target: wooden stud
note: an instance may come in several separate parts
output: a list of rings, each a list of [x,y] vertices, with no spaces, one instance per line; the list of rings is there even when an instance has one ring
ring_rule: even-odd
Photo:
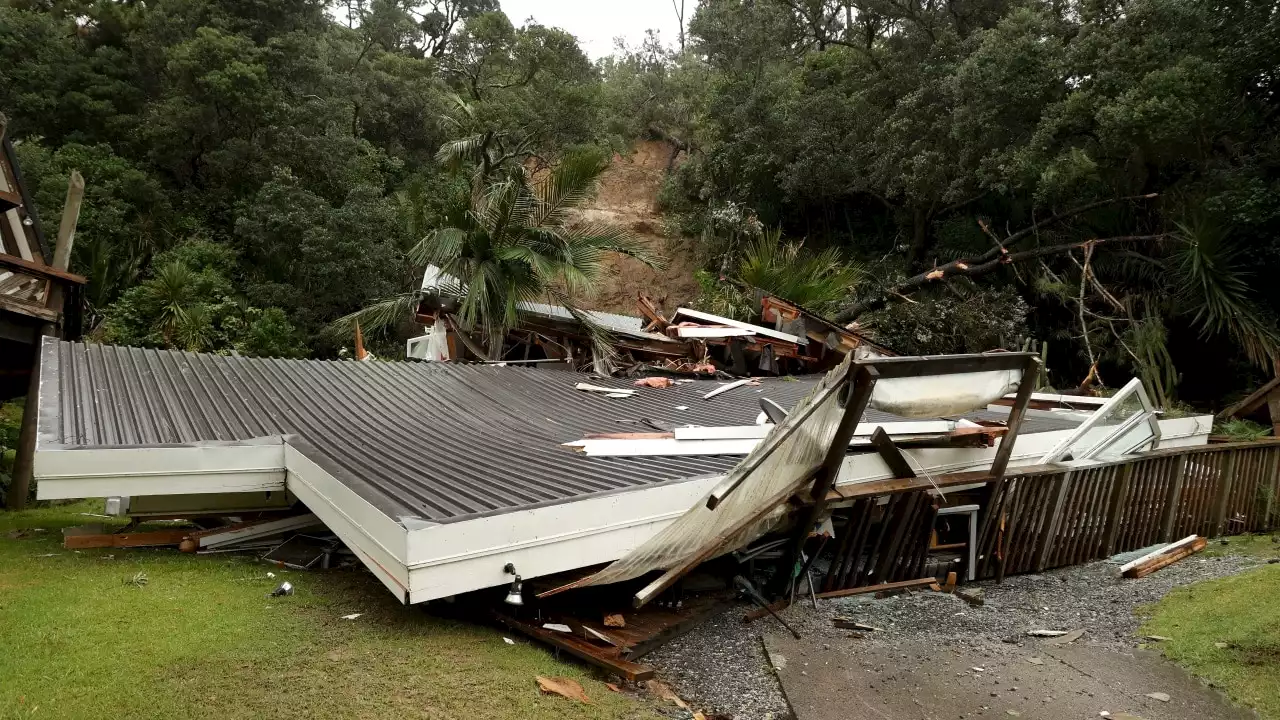
[[[1165,501],[1165,507],[1164,516],[1161,523],[1161,532],[1160,536],[1165,543],[1172,540],[1175,528],[1175,523],[1183,485],[1187,463],[1187,455],[1180,455],[1174,462],[1173,474]]]
[[[1129,489],[1135,463],[1131,463],[1121,466],[1118,479],[1113,485],[1109,501],[1107,518],[1103,543],[1103,557],[1109,557],[1115,553],[1116,540],[1120,530],[1120,524],[1124,515],[1125,503]]]
[[[1071,485],[1072,472],[1068,471],[1058,479],[1056,496],[1049,511],[1047,530],[1042,540],[1033,564],[1036,572],[1040,572],[1044,570],[1051,556],[1052,551],[1056,543],[1056,537],[1060,523],[1064,504]]]
[[[936,578],[931,577],[912,580],[878,584],[869,586],[851,588],[821,593],[815,596],[820,599],[845,597],[864,594],[920,587],[924,587],[937,582]]]
[[[901,451],[895,444],[883,427],[877,426],[870,438],[871,443],[888,466],[896,479],[913,479],[917,476]]]
[[[1224,532],[1226,516],[1230,500],[1231,492],[1240,456],[1238,452],[1226,453],[1224,467],[1220,473],[1216,491],[1215,505],[1208,535],[1212,537],[1221,536]]]

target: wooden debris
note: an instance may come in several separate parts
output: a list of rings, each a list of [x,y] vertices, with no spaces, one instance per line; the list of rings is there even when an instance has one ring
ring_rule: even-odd
[[[1121,573],[1126,578],[1142,578],[1163,568],[1201,551],[1207,546],[1207,540],[1196,535],[1192,535],[1177,542],[1155,551],[1122,566]]]
[[[654,673],[652,668],[619,658],[617,647],[602,647],[574,635],[547,630],[532,624],[524,622],[495,611],[492,616],[502,624],[535,639],[565,651],[587,662],[603,668],[632,682],[644,681],[653,677]]]
[[[636,387],[644,387],[660,389],[672,387],[676,384],[673,379],[666,377],[656,376],[654,377],[649,377],[636,380],[632,385]]]
[[[64,532],[63,548],[69,549],[148,547],[175,545],[180,545],[193,530],[189,528],[133,533],[80,533],[70,532],[84,528],[67,528]]]
[[[575,389],[582,391],[596,393],[602,393],[608,395],[618,395],[631,396],[635,394],[635,390],[627,388],[612,388],[593,385],[583,382],[575,384]]]
[[[786,608],[791,604],[789,599],[783,599],[770,604],[767,609],[759,608],[744,613],[743,618],[743,623],[748,623],[769,616],[771,611],[778,612]]]
[[[578,701],[587,704],[591,702],[580,683],[570,678],[562,677],[552,677],[536,676],[536,680],[540,690],[546,694],[557,694],[569,699]]]
[[[759,385],[759,382],[750,378],[745,378],[721,386],[709,392],[703,396],[703,400],[708,400],[721,394],[740,387],[750,385]]]
[[[612,627],[621,628],[626,626],[624,615],[620,614],[613,614],[605,615],[603,619],[603,624],[607,627]]]
[[[870,632],[883,632],[883,629],[857,622],[851,619],[837,617],[832,620],[834,628],[856,630]]]
[[[612,683],[605,683],[606,688],[614,692],[619,693],[623,692],[622,688],[616,684]]]
[[[1060,636],[1046,639],[1042,641],[1043,644],[1060,645],[1068,644],[1077,640],[1085,634],[1085,629],[1078,629],[1066,633]]]
[[[684,710],[689,710],[689,706],[678,695],[662,682],[655,679],[649,679],[645,684],[647,689],[655,696],[664,701],[669,702]]]
[[[1055,638],[1067,635],[1072,631],[1044,630],[1031,630],[1026,633],[1029,637],[1048,638]]]
[[[929,586],[936,583],[936,578],[931,577],[914,580],[902,581],[862,587],[844,589],[818,593],[815,597],[824,599],[844,597],[885,591]]]
[[[973,607],[982,607],[985,603],[985,599],[980,589],[969,590],[961,589],[955,589],[953,594]]]
[[[952,593],[956,590],[958,577],[956,572],[953,571],[948,573],[945,584],[943,587],[943,592]]]

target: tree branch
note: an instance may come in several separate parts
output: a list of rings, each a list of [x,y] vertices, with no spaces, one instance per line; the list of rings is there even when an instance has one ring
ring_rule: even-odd
[[[977,259],[959,259],[907,279],[893,286],[882,290],[872,297],[847,305],[836,314],[833,321],[846,325],[865,313],[883,308],[894,298],[904,298],[909,294],[921,289],[958,278],[975,278],[991,274],[1003,266],[1070,252],[1082,248],[1114,244],[1153,241],[1167,238],[1169,234],[1118,236],[1042,247],[1011,254],[1003,248],[996,248]]]

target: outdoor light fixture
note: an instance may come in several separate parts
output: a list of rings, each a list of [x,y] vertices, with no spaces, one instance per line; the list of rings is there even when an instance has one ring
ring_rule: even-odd
[[[513,606],[524,606],[522,595],[522,580],[520,575],[516,573],[516,570],[513,563],[507,563],[504,568],[504,573],[513,575],[514,577],[505,599],[505,603]]]

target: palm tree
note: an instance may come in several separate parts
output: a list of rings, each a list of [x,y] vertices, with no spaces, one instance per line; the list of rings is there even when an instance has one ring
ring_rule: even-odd
[[[608,335],[579,308],[576,300],[599,281],[604,253],[616,251],[655,267],[663,262],[624,228],[600,222],[570,223],[570,212],[591,197],[608,161],[597,152],[577,152],[566,155],[556,167],[537,176],[517,165],[502,179],[491,181],[472,197],[471,206],[450,219],[447,225],[429,232],[409,253],[410,260],[421,267],[432,265],[458,280],[459,309],[453,319],[464,332],[479,331],[485,341],[487,357],[498,359],[507,332],[521,324],[521,303],[547,301],[565,307],[587,330],[601,350],[607,349]],[[420,302],[420,290],[390,298],[333,322],[331,332],[346,335],[357,321],[366,332],[391,327],[403,321]]]
[[[754,291],[760,290],[819,313],[834,310],[867,276],[864,266],[848,262],[837,247],[829,247],[817,252],[807,250],[801,241],[783,240],[781,228],[764,230],[746,244],[737,265],[720,277],[704,272],[700,277],[703,293],[701,302],[710,312],[751,322],[757,319],[760,307]]]

